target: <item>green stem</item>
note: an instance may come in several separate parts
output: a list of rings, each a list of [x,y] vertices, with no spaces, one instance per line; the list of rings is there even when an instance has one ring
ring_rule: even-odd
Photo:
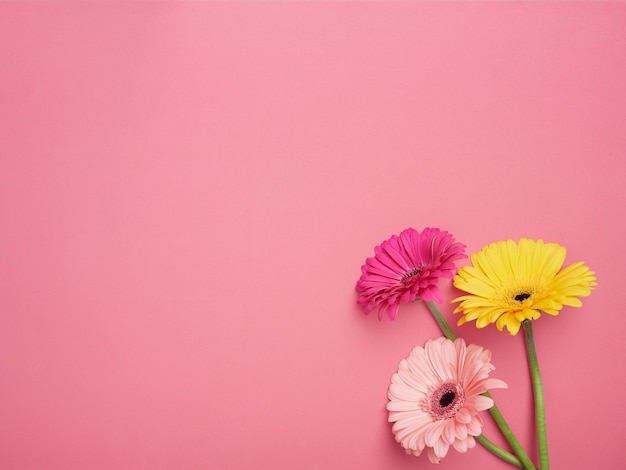
[[[538,449],[540,465],[541,470],[549,470],[550,466],[549,462],[544,401],[543,389],[534,339],[532,323],[529,319],[522,322],[524,330],[526,343],[527,354],[531,377],[534,395],[535,408],[536,428],[538,443]]]
[[[494,404],[489,410],[489,411],[500,429],[502,433],[513,450],[518,457],[522,465],[525,470],[536,470],[535,466],[517,439],[495,403]],[[482,394],[487,397],[492,398],[488,391]]]
[[[536,470],[535,466],[513,433],[510,427],[495,404],[489,410],[491,414],[510,446],[517,455],[520,466],[526,470]],[[453,341],[456,339],[456,336],[447,322],[434,302],[428,300],[426,303],[442,331],[447,338]],[[483,395],[491,398],[491,395],[486,391]],[[542,466],[540,470],[544,470]],[[490,443],[494,446],[496,444]],[[485,446],[490,450],[489,447]]]
[[[481,435],[475,437],[475,439],[489,451],[503,460],[519,468],[523,468],[523,467],[518,458],[512,454],[503,449],[498,446],[481,434]]]
[[[427,301],[426,303],[438,324],[444,335],[449,339],[453,341],[457,338],[449,325],[436,305],[433,301]]]

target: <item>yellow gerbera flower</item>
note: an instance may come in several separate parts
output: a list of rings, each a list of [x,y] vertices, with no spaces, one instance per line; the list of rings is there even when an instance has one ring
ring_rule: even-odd
[[[555,243],[548,243],[522,238],[518,243],[508,240],[490,244],[471,256],[472,266],[462,267],[452,281],[456,287],[468,293],[453,300],[460,303],[453,313],[463,313],[458,325],[475,320],[477,328],[482,328],[494,322],[501,332],[505,326],[511,335],[517,334],[523,320],[534,320],[540,317],[540,311],[556,316],[564,305],[579,307],[582,304],[578,297],[588,296],[596,284],[595,274],[581,261],[561,269],[566,257],[566,249]]]

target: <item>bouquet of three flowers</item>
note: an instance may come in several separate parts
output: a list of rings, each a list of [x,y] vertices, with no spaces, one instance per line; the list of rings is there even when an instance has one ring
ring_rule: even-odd
[[[417,346],[401,362],[389,385],[387,409],[395,438],[409,454],[419,456],[426,450],[431,463],[439,463],[451,447],[462,453],[475,446],[477,441],[505,462],[527,470],[549,470],[543,391],[531,323],[543,313],[557,315],[564,306],[582,306],[580,298],[589,295],[596,284],[595,274],[581,261],[563,268],[567,250],[558,244],[521,238],[518,242],[508,240],[490,244],[471,256],[471,265],[461,268],[456,275],[456,261],[465,258],[465,245],[455,241],[450,233],[434,228],[427,228],[420,233],[414,229],[408,229],[375,247],[375,256],[367,259],[356,287],[359,294],[358,303],[362,305],[366,314],[376,310],[380,320],[386,315],[393,321],[401,304],[416,300],[424,300],[445,336],[430,340],[423,347]],[[469,345],[455,335],[436,304],[444,301],[438,285],[440,278],[452,278],[454,286],[465,293],[451,302],[459,303],[454,312],[461,314],[458,326],[474,321],[479,329],[494,323],[499,331],[506,329],[512,335],[524,330],[529,368],[533,385],[539,456],[539,467],[535,465],[521,446],[487,390],[508,387],[500,380],[488,377],[493,368],[490,351],[476,345]],[[501,448],[482,435],[483,421],[479,412],[489,410],[510,446],[510,450]]]

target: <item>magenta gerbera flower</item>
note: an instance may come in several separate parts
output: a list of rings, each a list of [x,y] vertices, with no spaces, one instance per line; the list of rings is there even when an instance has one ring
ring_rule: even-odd
[[[424,348],[418,346],[413,349],[408,357],[400,362],[398,372],[393,374],[388,393],[389,421],[394,423],[392,430],[398,443],[410,454],[418,456],[426,449],[431,462],[438,463],[447,453],[451,445],[462,454],[475,445],[474,436],[481,435],[483,422],[478,412],[491,408],[494,404],[492,399],[481,394],[490,389],[508,387],[502,380],[487,378],[494,367],[490,362],[491,352],[478,346],[465,344],[462,339],[451,340],[441,337],[427,342]]]
[[[400,303],[406,303],[417,298],[427,301],[443,302],[442,294],[437,285],[440,277],[452,278],[456,271],[455,261],[467,257],[464,253],[465,245],[455,242],[451,234],[436,228],[426,228],[421,234],[411,227],[385,241],[375,248],[375,257],[367,259],[362,268],[362,274],[356,286],[359,296],[358,303],[364,306],[365,315],[377,308],[379,320],[386,312],[390,319],[395,319]]]

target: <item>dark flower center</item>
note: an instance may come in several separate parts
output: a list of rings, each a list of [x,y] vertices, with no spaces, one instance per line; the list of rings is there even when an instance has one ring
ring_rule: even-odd
[[[448,407],[453,402],[456,397],[455,393],[451,391],[448,391],[441,396],[439,403],[442,408]]]
[[[445,382],[437,385],[434,389],[430,391],[428,396],[423,404],[424,410],[429,413],[433,420],[437,421],[447,419],[453,418],[463,405],[465,400],[465,394],[463,388],[458,384],[454,382]]]
[[[517,294],[514,298],[516,301],[521,303],[522,302],[529,298],[532,295],[529,293],[525,292],[523,293]]]
[[[404,274],[401,279],[401,283],[406,284],[407,281],[413,277],[421,273],[422,269],[422,267],[415,267],[405,273]]]

